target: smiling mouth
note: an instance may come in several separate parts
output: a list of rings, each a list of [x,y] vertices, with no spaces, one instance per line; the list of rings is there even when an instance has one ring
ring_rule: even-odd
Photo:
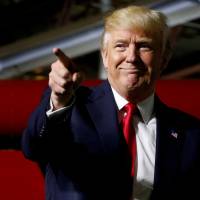
[[[133,68],[121,68],[121,70],[122,70],[129,73],[140,73],[140,70]]]
[[[126,75],[130,74],[139,76],[143,76],[146,72],[143,70],[138,69],[134,68],[121,68],[121,69]]]

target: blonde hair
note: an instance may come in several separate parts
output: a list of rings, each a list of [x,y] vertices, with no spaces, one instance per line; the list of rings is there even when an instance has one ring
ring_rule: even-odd
[[[124,29],[144,30],[145,33],[156,38],[160,41],[161,49],[164,50],[167,44],[168,36],[169,29],[166,22],[167,20],[165,15],[160,12],[144,7],[140,6],[130,6],[122,8],[121,8],[114,11],[110,13],[105,17],[104,22],[104,31],[102,35],[101,42],[101,47],[103,50],[106,46],[108,39],[109,38],[107,33],[109,33],[115,30],[123,28]]]

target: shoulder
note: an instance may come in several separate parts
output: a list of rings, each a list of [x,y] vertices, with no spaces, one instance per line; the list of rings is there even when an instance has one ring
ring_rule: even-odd
[[[95,86],[89,86],[91,87],[85,86],[80,86],[76,91],[75,95],[77,100],[80,101],[84,102],[93,101],[97,100],[99,98],[103,97],[103,96],[111,94],[111,88],[109,83],[107,82],[109,81],[102,81],[101,83]]]
[[[177,121],[182,124],[183,127],[195,127],[199,129],[199,133],[200,131],[200,119],[197,118],[189,113],[187,113],[183,111],[176,108],[170,108],[171,116]]]
[[[191,114],[179,109],[180,108],[175,108],[171,107],[160,101],[160,100],[157,96],[155,102],[155,107],[156,115],[160,118],[164,118],[165,121],[169,121],[168,122],[177,126],[179,126],[185,129],[191,128],[195,128],[196,129],[200,132],[200,119],[199,119]]]

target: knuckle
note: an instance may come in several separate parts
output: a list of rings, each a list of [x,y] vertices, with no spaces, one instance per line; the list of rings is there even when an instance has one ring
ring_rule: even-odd
[[[57,62],[55,62],[51,64],[51,70],[54,70],[57,65]]]
[[[52,87],[52,83],[51,79],[49,79],[48,84],[50,88]]]
[[[62,88],[58,85],[56,85],[54,89],[55,93],[57,94],[61,94],[61,96],[64,92],[64,89]]]
[[[52,70],[49,74],[49,79],[53,78],[52,77]]]
[[[67,82],[67,80],[63,79],[61,79],[59,85],[64,88],[66,86]]]

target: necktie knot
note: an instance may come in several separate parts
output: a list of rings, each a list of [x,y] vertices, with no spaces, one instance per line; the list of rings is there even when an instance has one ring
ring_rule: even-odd
[[[133,114],[133,113],[136,108],[135,104],[129,102],[129,103],[126,104],[123,108],[126,114],[125,116],[126,118],[130,118]]]

